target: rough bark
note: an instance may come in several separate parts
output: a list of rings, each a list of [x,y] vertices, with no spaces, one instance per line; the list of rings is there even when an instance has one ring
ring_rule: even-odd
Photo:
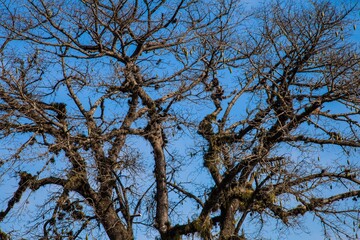
[[[113,207],[113,205],[112,201],[106,200],[101,199],[101,195],[100,198],[101,200],[97,203],[95,205],[96,212],[98,215],[100,221],[106,232],[106,233],[110,240],[129,240],[134,239],[132,231],[131,230],[126,228],[119,218],[119,217],[116,211]]]
[[[168,215],[168,211],[169,207],[167,186],[166,166],[166,162],[164,152],[164,142],[162,130],[161,125],[155,121],[150,123],[147,130],[148,135],[146,137],[152,145],[154,157],[155,164],[154,165],[154,173],[156,181],[156,193],[155,198],[156,202],[156,206],[155,227],[158,229],[162,236],[164,236],[170,226]]]

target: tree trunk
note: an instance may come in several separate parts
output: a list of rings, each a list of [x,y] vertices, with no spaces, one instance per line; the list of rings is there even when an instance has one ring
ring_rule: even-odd
[[[235,218],[234,218],[236,210],[238,209],[238,200],[229,200],[229,202],[225,204],[225,206],[222,210],[221,216],[222,215],[221,227],[220,236],[220,240],[238,239],[237,238],[233,238],[238,234],[235,234]]]
[[[156,227],[159,231],[162,237],[164,236],[169,227],[168,212],[168,196],[166,180],[166,162],[164,152],[163,150],[164,142],[161,125],[159,123],[153,122],[150,126],[149,133],[153,133],[147,137],[151,144],[153,148],[154,153],[155,167],[154,172],[156,180],[156,204],[157,202],[156,211]]]
[[[134,239],[130,228],[129,232],[124,225],[123,225],[118,216],[115,210],[111,201],[107,200],[101,200],[100,202],[96,204],[96,212],[100,219],[101,223],[103,226],[110,240],[130,240]]]

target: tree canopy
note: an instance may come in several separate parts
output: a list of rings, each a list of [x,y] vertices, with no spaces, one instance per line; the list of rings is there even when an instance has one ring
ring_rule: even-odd
[[[251,7],[239,0],[62,0],[0,0],[0,182],[0,207],[0,239],[95,239],[101,236],[112,240],[133,239],[140,235],[166,240],[175,239],[266,239],[261,230],[268,225],[275,225],[290,229],[305,225],[304,217],[311,216],[322,228],[324,238],[357,239],[360,226],[360,163],[356,151],[360,146],[360,63],[358,43],[352,36],[356,29],[357,4],[328,1],[267,1],[259,7]]]

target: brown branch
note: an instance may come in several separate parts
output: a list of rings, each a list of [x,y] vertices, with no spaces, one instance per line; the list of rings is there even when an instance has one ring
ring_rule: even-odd
[[[171,182],[167,182],[168,186],[169,185],[186,196],[194,200],[202,207],[204,207],[204,205],[202,201],[197,197],[191,193],[187,191],[181,187],[176,184]]]
[[[0,212],[0,222],[3,221],[6,216],[14,206],[14,205],[20,201],[23,194],[28,188],[34,191],[38,190],[41,187],[49,184],[53,184],[62,186],[66,186],[65,185],[67,181],[65,180],[53,177],[46,178],[38,180],[36,180],[36,177],[26,172],[22,172],[18,175],[20,176],[20,180],[18,184],[18,187],[13,196],[8,202],[6,210]]]
[[[321,139],[309,137],[301,135],[297,135],[299,136],[288,136],[282,137],[282,140],[286,142],[297,142],[312,143],[321,145],[322,144],[330,144],[343,146],[356,147],[360,147],[360,142],[358,141],[354,141],[343,139]]]

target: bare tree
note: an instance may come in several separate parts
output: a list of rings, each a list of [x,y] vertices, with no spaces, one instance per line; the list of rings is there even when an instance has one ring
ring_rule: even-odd
[[[2,21],[0,25],[1,56],[0,99],[1,178],[3,182],[17,180],[16,186],[0,206],[0,222],[13,222],[16,218],[28,228],[19,232],[12,228],[6,233],[0,232],[2,238],[20,235],[44,239],[85,239],[106,233],[109,239],[134,239],[134,231],[138,226],[143,234],[147,231],[164,239],[179,239],[194,235],[203,239],[254,239],[260,236],[252,235],[248,227],[256,221],[261,229],[270,218],[290,228],[300,223],[303,215],[312,215],[322,224],[325,237],[357,239],[359,224],[359,206],[354,204],[360,197],[360,167],[354,155],[360,146],[359,129],[360,96],[359,61],[356,44],[349,39],[356,26],[352,16],[355,6],[336,6],[327,1],[309,1],[300,5],[294,1],[270,2],[264,7],[251,13],[235,0],[199,1],[195,0],[163,1],[101,1],[89,0],[75,1],[25,0],[14,3],[4,0],[0,6]],[[20,205],[38,206],[29,226],[26,222],[27,214],[17,212]],[[187,173],[196,168],[201,179],[187,178]],[[322,155],[326,151],[336,152],[336,156]],[[188,141],[188,148],[178,146]]]

